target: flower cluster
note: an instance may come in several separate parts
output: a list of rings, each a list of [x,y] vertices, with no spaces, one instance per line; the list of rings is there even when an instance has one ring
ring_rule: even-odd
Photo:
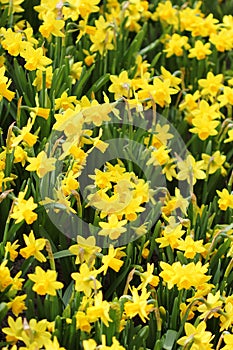
[[[233,296],[232,292],[233,270],[233,150],[233,72],[232,68],[233,28],[232,5],[228,1],[134,0],[125,1],[111,0],[43,0],[32,2],[25,0],[0,0],[0,220],[2,229],[0,235],[0,347],[5,350],[81,350],[200,349],[230,350],[233,346]]]

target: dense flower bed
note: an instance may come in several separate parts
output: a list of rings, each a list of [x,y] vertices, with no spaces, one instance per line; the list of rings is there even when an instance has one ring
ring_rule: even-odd
[[[233,136],[233,54],[233,1],[217,1],[77,0],[0,0],[0,225],[0,312],[1,330],[0,345],[2,349],[59,350],[83,349],[142,350],[214,349],[231,350],[233,346],[233,222],[233,152],[232,148]]]

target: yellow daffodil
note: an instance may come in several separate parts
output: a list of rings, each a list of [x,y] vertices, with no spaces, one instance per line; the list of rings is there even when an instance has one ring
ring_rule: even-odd
[[[183,229],[182,231],[182,226],[181,224],[177,224],[176,227],[172,228],[174,227],[166,226],[165,228],[162,232],[162,237],[158,238],[156,238],[156,242],[160,243],[160,248],[167,247],[165,246],[170,246],[172,249],[177,248],[180,242],[180,238],[184,235],[185,231]]]
[[[217,292],[215,295],[211,293],[208,293],[206,300],[200,305],[197,308],[197,309],[201,314],[200,319],[204,319],[209,318],[207,319],[214,317],[219,317],[220,315],[221,314],[217,312],[220,310],[221,310],[223,303],[220,296],[220,291],[217,291]]]
[[[34,118],[29,118],[26,126],[25,126],[20,130],[19,131],[19,135],[13,138],[12,147],[16,147],[19,143],[23,141],[30,147],[31,147],[37,142],[38,136],[33,134],[30,132],[33,126],[34,122]]]
[[[103,55],[109,50],[113,50],[114,48],[113,42],[114,34],[112,26],[106,21],[105,20],[103,16],[101,15],[95,22],[96,30],[94,34],[90,34],[90,39],[92,43],[92,44],[89,51],[94,52],[98,51],[101,55]]]
[[[225,188],[221,191],[218,190],[216,191],[219,197],[218,204],[220,209],[225,211],[226,210],[229,208],[232,208],[233,210],[233,194],[228,192],[229,191]]]
[[[85,296],[90,296],[92,292],[92,290],[96,291],[101,288],[101,283],[96,279],[96,275],[100,272],[94,269],[89,269],[88,265],[86,263],[82,263],[80,267],[80,272],[75,272],[71,274],[71,276],[75,281],[75,290],[77,291],[84,292]]]
[[[228,138],[224,140],[224,143],[233,142],[233,129],[229,130],[228,131]]]
[[[112,214],[108,216],[108,222],[99,222],[99,225],[102,229],[97,233],[101,236],[109,236],[109,238],[113,240],[118,239],[121,235],[122,233],[126,232],[126,228],[122,226],[126,225],[127,221],[128,220],[118,220],[117,216],[114,214]]]
[[[84,332],[89,333],[90,333],[91,329],[91,326],[90,321],[87,315],[82,311],[77,311],[76,315],[75,313],[76,323],[76,329],[79,329]]]
[[[52,63],[52,60],[44,55],[42,47],[35,49],[33,47],[29,46],[30,47],[27,47],[25,51],[21,52],[21,56],[26,60],[26,62],[24,66],[27,70],[32,71],[38,69],[45,70],[46,66],[47,66]]]
[[[158,3],[155,13],[152,14],[151,19],[154,20],[160,19],[162,21],[175,26],[175,28],[178,24],[178,10],[175,8],[173,6],[171,1],[167,0],[168,1]]]
[[[223,80],[223,74],[219,74],[215,76],[212,72],[208,72],[207,75],[206,79],[199,79],[198,82],[199,86],[202,88],[201,93],[203,95],[210,95],[214,97],[215,97],[220,90],[223,86],[222,82]]]
[[[225,333],[223,337],[224,341],[226,345],[221,349],[223,350],[231,350],[233,346],[233,334],[227,333]]]
[[[45,82],[46,88],[51,88],[52,83],[53,71],[52,66],[48,66],[50,67],[46,67],[45,70],[37,69],[36,72],[36,76],[32,84],[32,85],[36,87],[37,91],[43,90],[42,89],[43,75],[43,71],[45,75]]]
[[[86,261],[88,265],[92,265],[94,262],[96,257],[96,253],[100,253],[101,249],[100,247],[96,246],[96,240],[94,236],[90,236],[86,239],[83,237],[78,235],[77,238],[77,244],[70,246],[69,249],[71,253],[76,255],[76,259],[75,263],[78,264],[82,263]]]
[[[127,317],[132,318],[138,315],[144,323],[145,323],[149,313],[153,308],[153,304],[148,304],[148,299],[150,295],[150,292],[147,292],[146,288],[142,288],[140,295],[139,294],[138,290],[133,286],[131,290],[132,296],[132,301],[127,301],[124,305],[124,310],[126,314]]]
[[[24,300],[26,299],[27,295],[26,294],[24,295],[16,296],[13,300],[7,303],[8,308],[11,309],[14,315],[17,316],[25,310],[28,309],[26,308]]]
[[[105,300],[103,300],[103,296],[102,291],[99,291],[94,297],[94,305],[87,308],[87,316],[90,322],[95,322],[99,319],[103,322],[106,327],[110,326],[109,325],[109,322],[112,322],[111,318],[109,316],[110,307],[110,303]]]
[[[178,56],[178,57],[183,55],[184,53],[184,49],[188,50],[190,47],[190,45],[188,43],[188,37],[186,36],[182,36],[176,33],[175,33],[171,36],[168,35],[168,37],[166,39],[164,52],[166,53],[166,57],[170,57],[173,55]]]
[[[131,79],[128,78],[128,72],[126,71],[122,71],[119,75],[118,77],[114,75],[112,75],[111,74],[110,79],[112,83],[109,88],[109,92],[114,93],[114,98],[117,99],[123,97],[121,96],[130,97],[132,96],[131,85]]]
[[[216,33],[212,33],[210,36],[210,41],[216,48],[219,52],[224,52],[230,50],[232,50],[233,46],[232,31],[232,29],[225,28],[221,28],[221,30]]]
[[[192,155],[188,155],[186,159],[183,161],[179,161],[177,164],[180,171],[179,172],[177,176],[178,181],[179,180],[187,180],[188,183],[192,185],[196,184],[197,179],[205,179],[206,175],[204,171],[203,172],[204,166],[204,162],[203,160],[199,161],[196,162],[193,156]]]
[[[184,251],[184,255],[185,257],[193,259],[197,253],[202,253],[206,250],[203,245],[203,240],[194,241],[192,237],[191,236],[187,236],[186,235],[185,240],[180,240],[178,245],[176,249]]]
[[[3,66],[1,67],[0,68],[0,99],[1,101],[2,97],[6,98],[8,101],[12,101],[15,95],[15,92],[11,91],[8,89],[11,83],[11,79],[10,81],[5,75],[5,67]]]
[[[18,241],[17,239],[16,241],[12,243],[10,242],[6,242],[5,248],[5,252],[10,254],[10,260],[13,261],[17,258],[18,254],[17,249],[20,245],[18,243],[17,245]]]
[[[43,250],[45,246],[46,242],[47,241],[43,238],[35,239],[35,237],[33,231],[31,231],[28,236],[25,234],[23,235],[26,246],[25,248],[20,249],[20,254],[26,259],[27,259],[32,256],[36,257],[34,258],[41,262],[45,262],[46,260],[45,256],[41,253],[41,250]]]
[[[160,262],[160,265],[163,270],[159,275],[167,284],[169,290],[176,284],[179,290],[184,289],[190,289],[193,285],[193,287],[197,287],[205,283],[210,280],[211,276],[206,275],[208,268],[208,264],[202,265],[200,261],[196,264],[194,262],[188,263],[190,264],[182,265],[179,261],[170,265],[164,262]]]
[[[63,27],[64,29],[65,21],[61,19],[57,19],[55,14],[52,12],[47,12],[47,13],[43,15],[43,22],[41,26],[40,25],[39,30],[43,36],[43,37],[48,38],[52,35],[58,37],[65,37],[64,33],[62,31]]]
[[[220,331],[226,330],[233,326],[233,304],[231,302],[227,302],[224,308],[224,312],[220,315],[220,327],[221,325]]]
[[[147,267],[146,271],[139,274],[141,281],[140,285],[136,288],[139,289],[144,289],[148,284],[154,287],[155,287],[158,285],[159,281],[159,277],[154,275],[154,264],[147,263]]]
[[[15,319],[14,321],[13,317],[9,316],[7,322],[8,320],[8,326],[10,327],[5,327],[1,330],[6,334],[6,340],[10,342],[15,342],[19,340],[22,340],[23,324],[22,317],[17,317],[16,321]]]
[[[2,27],[1,30],[1,34],[3,35],[3,39],[1,42],[2,45],[4,49],[8,51],[9,54],[13,56],[17,56],[22,52],[25,50],[28,45],[31,46],[28,42],[24,41],[23,42],[23,38],[22,33],[16,32],[15,32],[10,28],[6,29]]]
[[[179,339],[177,342],[180,345],[185,346],[189,343],[191,345],[190,350],[203,349],[208,350],[212,349],[212,346],[211,341],[214,337],[211,332],[207,331],[206,330],[207,324],[203,321],[200,323],[195,327],[190,323],[185,323],[185,327],[184,325],[186,335]]]
[[[107,255],[103,255],[102,260],[102,262],[103,266],[98,270],[102,272],[104,272],[104,276],[107,272],[108,268],[109,267],[115,271],[117,272],[120,270],[124,263],[124,261],[120,260],[121,257],[125,255],[126,254],[120,251],[125,248],[118,248],[114,249],[114,248],[111,244],[110,246]],[[118,256],[120,252],[120,256],[118,258]]]
[[[75,105],[78,101],[76,100],[76,96],[68,96],[67,92],[63,92],[60,98],[55,99],[55,110],[61,109],[65,110],[69,108],[74,109]]]
[[[32,196],[27,200],[24,198],[26,193],[26,191],[23,192],[19,192],[18,197],[15,201],[13,209],[13,211],[10,216],[12,218],[16,220],[15,223],[18,223],[24,220],[25,220],[27,224],[31,224],[35,221],[37,220],[37,214],[32,211],[37,208],[38,204],[34,203],[34,200]]]
[[[1,276],[0,283],[0,291],[3,292],[5,288],[12,284],[13,280],[10,274],[10,271],[8,267],[6,266],[8,262],[7,259],[0,264],[0,272]]]
[[[209,174],[213,174],[214,173],[219,169],[221,169],[222,176],[226,174],[226,171],[224,167],[224,164],[226,160],[226,156],[220,153],[220,151],[217,151],[212,154],[213,155],[207,155],[209,154],[202,153],[202,158],[204,161],[204,170],[208,171]]]
[[[228,86],[224,86],[223,93],[222,95],[218,96],[218,98],[217,98],[220,103],[220,107],[222,107],[229,104],[232,105],[233,105],[233,88],[232,88]]]
[[[55,296],[56,294],[56,290],[59,289],[63,288],[63,283],[57,281],[57,272],[53,270],[49,270],[45,271],[39,266],[36,266],[35,273],[33,274],[28,274],[29,279],[33,281],[34,283],[32,290],[36,292],[37,294],[41,295],[45,295],[47,294]]]
[[[204,43],[200,40],[196,40],[195,43],[194,48],[190,48],[189,51],[190,52],[188,56],[190,58],[197,58],[197,60],[202,60],[206,58],[206,57],[212,53],[212,52],[210,49],[211,44],[209,43],[202,44]]]
[[[45,151],[41,151],[37,156],[38,157],[28,157],[27,160],[30,164],[26,167],[26,170],[31,171],[36,171],[37,174],[39,178],[41,178],[47,174],[47,173],[52,171],[55,170],[55,166],[56,158],[51,157],[47,157],[47,155]]]

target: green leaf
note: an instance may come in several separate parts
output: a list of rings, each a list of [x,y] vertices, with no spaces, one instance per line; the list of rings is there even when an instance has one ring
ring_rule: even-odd
[[[143,55],[151,51],[157,47],[160,42],[160,40],[158,39],[156,40],[144,48],[139,51],[139,54],[142,55]]]
[[[211,257],[210,262],[210,269],[212,270],[216,269],[218,270],[219,261],[223,255],[225,255],[231,243],[231,240],[229,239],[227,239],[218,249],[216,253]]]
[[[167,331],[165,339],[163,346],[163,349],[168,350],[172,350],[177,337],[177,331],[173,330],[171,330],[171,329]]]
[[[68,250],[64,250],[54,253],[53,255],[54,259],[57,259],[65,257],[75,255],[73,254],[67,249]]]
[[[0,324],[6,315],[8,310],[7,303],[3,302],[1,302],[0,305]]]
[[[162,54],[162,52],[159,52],[154,58],[151,63],[151,67],[154,67],[157,63],[159,59]]]
[[[76,87],[74,89],[73,94],[77,96],[78,100],[81,96],[85,95],[84,94],[83,90],[95,67],[94,63],[89,70],[86,70],[86,67],[83,68],[81,75]]]
[[[159,338],[156,342],[154,347],[153,350],[161,350],[162,348],[162,342]]]
[[[174,300],[173,305],[171,319],[171,323],[170,327],[174,329],[178,328],[177,327],[178,322],[179,324],[179,309],[180,305],[178,297],[177,296]]]
[[[70,300],[73,290],[74,281],[71,281],[69,285],[66,289],[62,298],[64,305],[66,306]]]
[[[104,85],[109,81],[110,75],[109,73],[108,73],[104,75],[99,78],[91,87],[86,94],[86,95],[90,96],[93,91],[95,93],[100,90],[100,88]]]
[[[125,68],[129,68],[130,65],[132,65],[132,61],[135,57],[136,59],[136,54],[137,54],[142,44],[142,42],[144,38],[147,31],[147,24],[146,22],[143,26],[143,27],[137,34],[134,39],[131,43],[129,47],[124,56]]]
[[[120,275],[116,278],[114,282],[108,289],[105,295],[105,298],[108,300],[111,295],[117,288],[126,276],[129,270],[130,264],[131,264],[131,260],[129,259],[127,260],[126,261],[124,265],[123,264],[124,269]]]

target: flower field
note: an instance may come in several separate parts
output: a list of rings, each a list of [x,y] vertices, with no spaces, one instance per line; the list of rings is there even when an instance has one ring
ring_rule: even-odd
[[[163,0],[81,0],[0,0],[0,268],[0,348],[16,350],[108,350],[233,350],[233,80],[233,0],[227,0]]]

